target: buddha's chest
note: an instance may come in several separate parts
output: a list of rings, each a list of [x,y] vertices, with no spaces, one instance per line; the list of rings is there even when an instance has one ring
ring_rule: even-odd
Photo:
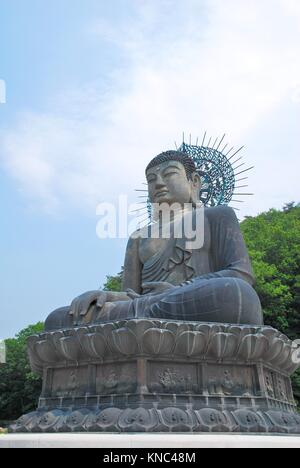
[[[155,255],[159,252],[163,252],[166,251],[168,244],[170,241],[169,239],[161,238],[148,238],[140,240],[139,253],[140,260],[142,264],[144,264]]]
[[[209,227],[207,223],[203,223],[197,231],[189,231],[188,236],[186,234],[183,229],[177,232],[176,227],[172,226],[166,230],[157,232],[152,232],[147,236],[141,238],[139,244],[139,257],[142,264],[146,264],[147,262],[155,257],[159,257],[162,259],[167,259],[172,256],[175,246],[180,246],[180,249],[184,251],[197,251],[199,260],[204,256],[204,257],[208,255],[211,249],[211,235]],[[174,240],[178,240],[178,242],[174,242]]]

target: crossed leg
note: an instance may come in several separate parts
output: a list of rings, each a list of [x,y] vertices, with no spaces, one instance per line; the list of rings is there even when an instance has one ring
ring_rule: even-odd
[[[208,280],[197,279],[191,284],[180,286],[158,295],[146,295],[133,300],[108,303],[100,310],[96,305],[92,305],[87,317],[83,317],[81,323],[74,323],[68,306],[52,312],[46,321],[45,327],[48,331],[95,323],[120,320],[145,318],[190,321],[259,325],[264,324],[260,301],[254,289],[246,282],[240,279],[232,278],[216,278]]]

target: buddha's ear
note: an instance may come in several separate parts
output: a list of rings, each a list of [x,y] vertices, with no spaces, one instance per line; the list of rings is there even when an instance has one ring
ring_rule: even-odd
[[[199,195],[201,188],[202,185],[201,178],[197,172],[193,173],[191,180],[192,193],[191,194],[192,201],[193,203],[197,203],[199,200]]]

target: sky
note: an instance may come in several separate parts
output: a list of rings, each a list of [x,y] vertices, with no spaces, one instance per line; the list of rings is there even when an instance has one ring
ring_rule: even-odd
[[[106,275],[118,273],[123,263],[126,239],[98,239],[96,207],[101,202],[115,202],[120,194],[128,194],[130,201],[137,201],[135,189],[143,187],[145,166],[157,154],[182,142],[182,133],[191,134],[194,141],[206,131],[213,137],[225,135],[228,143],[237,148],[245,144],[243,153],[246,164],[255,166],[249,177],[249,190],[255,194],[241,205],[240,217],[258,214],[272,207],[281,208],[286,202],[299,201],[299,182],[300,164],[298,143],[300,112],[300,0],[157,0],[22,0],[0,0],[0,79],[6,86],[6,103],[0,103],[0,205],[1,211],[0,338],[10,337],[28,325],[44,319],[55,308],[69,304],[73,298],[85,291],[99,288],[104,283]]]

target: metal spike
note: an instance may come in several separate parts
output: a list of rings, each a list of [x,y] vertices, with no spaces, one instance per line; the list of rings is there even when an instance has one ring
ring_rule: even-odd
[[[220,137],[217,137],[211,149],[213,150],[219,138]]]
[[[235,181],[237,182],[240,182],[245,180],[249,180],[249,177],[244,177],[246,178],[242,178]]]
[[[175,147],[178,152],[178,148],[176,140],[175,142]]]
[[[150,197],[146,196],[138,196],[138,198],[147,198],[148,199]]]
[[[218,151],[226,135],[227,134],[224,134],[219,143],[218,148],[217,146],[216,151]]]
[[[190,133],[189,143],[190,147],[192,143],[192,136]]]
[[[244,201],[240,200],[238,200],[232,199],[233,202],[238,203],[244,203]]]
[[[234,196],[254,196],[254,193],[233,193]]]
[[[210,145],[210,143],[212,139],[212,138],[211,136],[207,145],[208,148]]]
[[[226,154],[225,156],[227,157],[231,152],[233,149],[234,151],[234,147],[232,147]]]
[[[245,165],[247,163],[243,163],[239,165],[240,166],[234,167],[233,168],[234,171]]]
[[[243,146],[237,150],[230,158],[229,161],[237,154],[245,147]]]
[[[196,141],[196,145],[194,146],[198,146],[199,138],[197,137]]]
[[[137,216],[137,219],[143,220],[147,218],[148,216],[148,214],[149,212],[146,213],[145,211],[143,214],[142,212],[140,216]],[[146,215],[147,213],[147,217]]]
[[[147,210],[148,208],[146,207],[144,208],[142,208],[135,210],[129,212],[130,214],[138,212],[141,212],[141,214],[145,214],[143,212]]]
[[[205,131],[202,143],[202,146],[204,146],[205,138],[206,140],[207,131]]]
[[[148,190],[144,189],[135,189],[136,192],[148,192]]]
[[[130,212],[135,212],[142,211],[148,209],[148,207],[144,206],[146,207],[143,207],[136,209]]]
[[[138,220],[139,225],[140,224],[148,220],[149,218],[149,214],[148,216],[142,219],[143,220]]]
[[[244,156],[241,156],[241,157],[236,160],[236,161],[232,163],[232,167],[233,166],[238,162],[243,159]]]
[[[238,189],[245,188],[249,187],[249,185],[245,185],[243,186],[236,186],[235,189]]]
[[[221,151],[222,155],[223,154],[225,150],[228,146],[228,142]]]
[[[237,174],[234,175],[237,176],[248,171],[252,170],[255,166],[251,166],[253,167],[248,168],[243,171],[242,171]]]
[[[185,133],[183,131],[183,145],[185,142]]]

